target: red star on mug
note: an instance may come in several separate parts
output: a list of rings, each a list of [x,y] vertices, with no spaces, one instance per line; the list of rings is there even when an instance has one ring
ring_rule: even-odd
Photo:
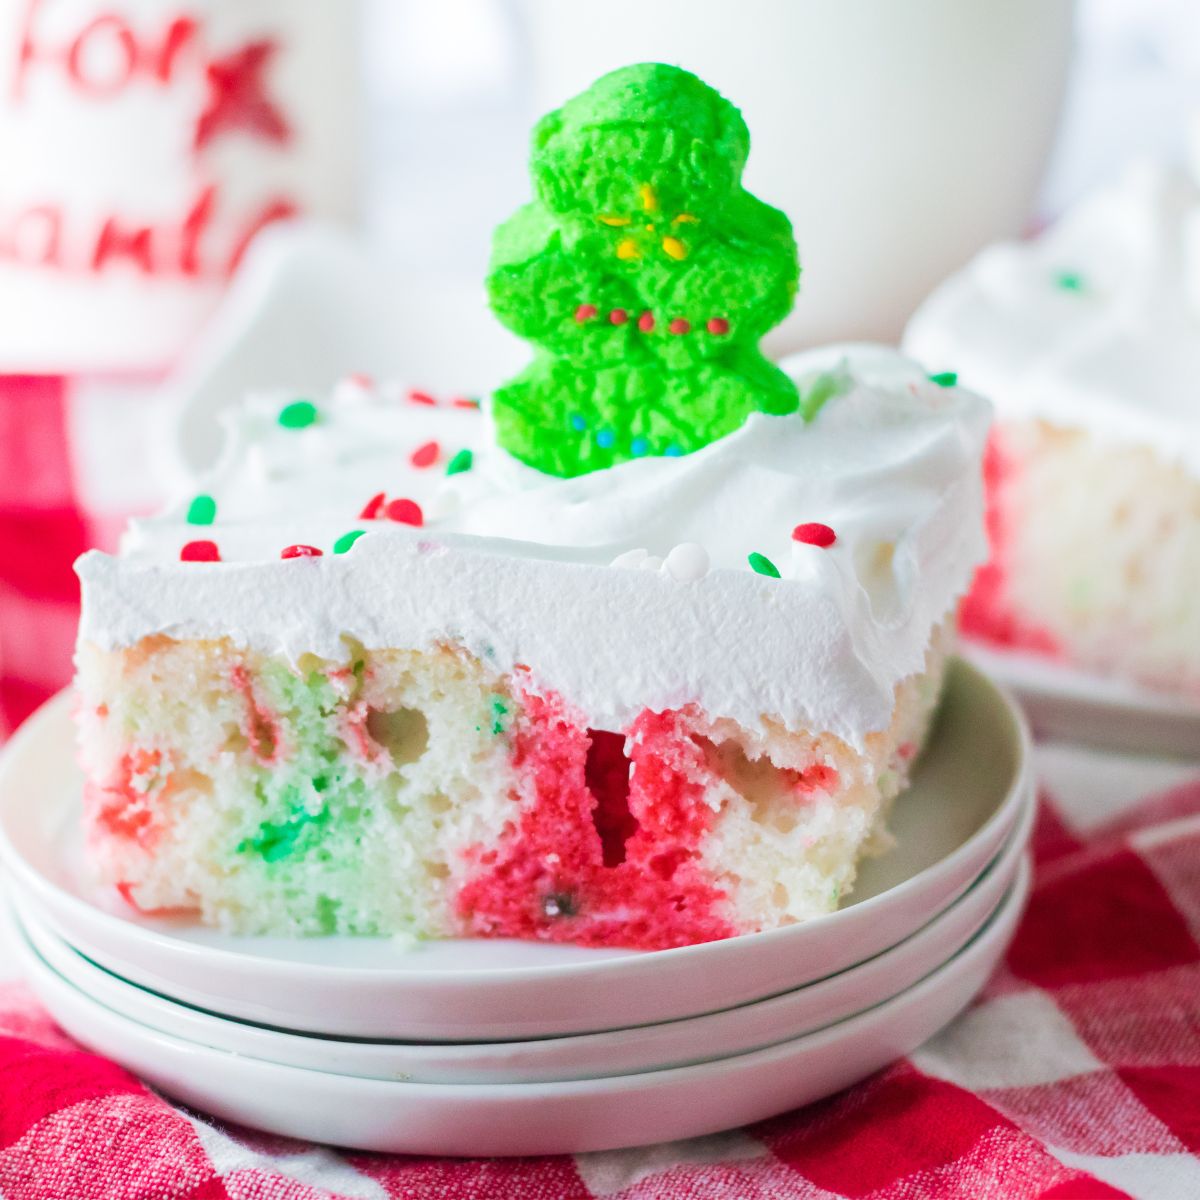
[[[209,91],[206,106],[196,122],[194,148],[199,152],[221,133],[242,131],[285,145],[291,137],[291,129],[282,113],[266,94],[263,73],[279,46],[272,40],[249,42],[241,49],[210,62],[206,72]]]

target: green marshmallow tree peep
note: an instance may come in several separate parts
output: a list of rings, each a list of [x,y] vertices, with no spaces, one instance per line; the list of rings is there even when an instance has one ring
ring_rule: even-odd
[[[798,396],[794,383],[760,353],[758,341],[791,310],[801,269],[787,216],[744,191],[740,179],[749,150],[749,133],[739,110],[694,75],[669,65],[641,64],[613,72],[539,122],[534,131],[531,170],[536,197],[496,230],[488,281],[491,305],[501,321],[535,348],[532,364],[495,392],[493,408],[499,442],[514,456],[548,473],[570,477],[644,455],[676,455],[691,452],[735,430],[756,410],[779,415],[797,410]]]

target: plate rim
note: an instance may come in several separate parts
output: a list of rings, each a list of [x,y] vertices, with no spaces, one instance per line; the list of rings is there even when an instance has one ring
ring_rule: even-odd
[[[64,719],[75,698],[70,686],[51,698],[26,720],[0,752],[0,863],[32,892],[47,895],[118,933],[154,946],[165,955],[202,962],[214,960],[238,971],[255,971],[265,964],[273,978],[309,978],[317,974],[344,985],[412,982],[426,988],[458,983],[466,977],[481,987],[554,981],[556,977],[597,975],[619,966],[637,971],[655,968],[649,964],[675,963],[702,956],[719,959],[723,948],[736,945],[745,952],[757,945],[767,954],[772,943],[796,936],[796,930],[825,929],[849,913],[870,913],[901,901],[933,872],[950,872],[1004,826],[1012,827],[1019,817],[1022,799],[1032,783],[1032,739],[1025,715],[1008,690],[963,657],[952,654],[946,670],[964,672],[973,685],[991,692],[1008,718],[1015,749],[1014,771],[1002,798],[984,823],[948,854],[892,887],[855,905],[790,926],[656,951],[635,951],[593,960],[523,966],[483,967],[467,971],[439,968],[416,971],[400,966],[367,967],[291,961],[189,942],[119,917],[60,887],[25,859],[8,835],[6,814],[13,802],[5,797],[13,788],[14,762],[20,763],[25,746],[51,721]]]
[[[961,898],[903,941],[864,961],[787,992],[721,1010],[615,1030],[489,1042],[431,1044],[400,1039],[370,1039],[292,1030],[212,1012],[140,985],[91,960],[47,924],[36,908],[15,897],[8,898],[15,925],[41,958],[68,983],[92,997],[88,982],[97,972],[112,979],[121,992],[131,989],[152,1006],[147,1019],[127,1013],[141,1024],[181,1038],[286,1065],[300,1065],[312,1070],[332,1070],[337,1068],[283,1061],[271,1055],[291,1051],[298,1054],[324,1046],[334,1053],[347,1047],[362,1047],[365,1057],[373,1046],[388,1054],[412,1056],[414,1068],[441,1072],[503,1069],[503,1062],[479,1064],[454,1062],[456,1050],[465,1061],[477,1056],[498,1059],[553,1042],[555,1051],[602,1054],[615,1037],[659,1031],[667,1037],[685,1035],[700,1038],[713,1033],[703,1025],[708,1018],[728,1018],[742,1010],[757,1010],[747,1016],[765,1017],[767,1006],[822,984],[845,985],[847,978],[864,969],[880,970],[880,960],[891,957],[886,974],[911,972],[907,956],[942,955],[940,960],[899,988],[889,982],[873,986],[890,991],[874,1003],[841,1010],[841,1015],[823,1020],[809,1016],[810,1027],[788,1034],[772,1030],[760,1044],[725,1054],[748,1052],[810,1033],[874,1007],[912,987],[970,944],[986,927],[1005,902],[1015,884],[1028,849],[1037,806],[1030,802],[1010,837],[973,886]],[[978,890],[987,887],[990,879],[998,891],[964,933],[955,933],[952,953],[944,954],[945,933],[935,931]],[[244,1028],[262,1044],[243,1043],[244,1047],[216,1046],[205,1037],[222,1038],[221,1026]],[[215,1023],[216,1028],[185,1031],[158,1024],[192,1016]],[[619,1073],[630,1074],[680,1065],[667,1062],[628,1068]],[[43,940],[50,941],[55,956],[61,954],[69,964],[65,967],[44,951]],[[563,1066],[532,1064],[523,1070],[568,1070]],[[936,950],[912,944],[922,937],[935,939]],[[165,1014],[152,1011],[156,1004],[166,1005]],[[673,1050],[654,1049],[649,1054],[677,1053]],[[98,1002],[112,1008],[110,1001],[93,996]],[[569,1069],[595,1071],[595,1065]],[[907,961],[895,963],[897,952]],[[78,959],[80,978],[73,975]]]
[[[414,1099],[433,1094],[466,1100],[527,1098],[533,1089],[565,1097],[596,1090],[610,1093],[649,1090],[679,1081],[687,1073],[697,1074],[716,1069],[752,1066],[749,1060],[779,1054],[809,1039],[825,1040],[845,1032],[844,1027],[884,1013],[890,1006],[924,996],[945,982],[947,972],[976,955],[983,957],[997,941],[1007,946],[1018,925],[1033,890],[1032,854],[1027,847],[1021,854],[1013,880],[981,929],[957,952],[913,985],[877,1004],[812,1031],[767,1046],[705,1062],[598,1078],[527,1083],[435,1083],[368,1078],[283,1064],[206,1045],[149,1027],[93,999],[44,962],[27,940],[23,930],[18,930],[18,954],[27,966],[31,956],[63,986],[116,1021],[141,1031],[150,1041],[166,1042],[172,1049],[249,1063],[274,1071],[326,1078],[362,1087],[377,1095],[398,1090],[410,1091]]]

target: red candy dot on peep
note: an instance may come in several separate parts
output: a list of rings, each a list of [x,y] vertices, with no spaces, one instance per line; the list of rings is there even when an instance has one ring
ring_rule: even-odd
[[[419,468],[426,468],[433,465],[438,459],[440,455],[440,447],[438,441],[430,441],[420,446],[411,454],[410,459],[413,466]]]
[[[575,320],[579,323],[583,323],[593,318],[597,315],[598,311],[595,305],[589,304],[582,304],[577,307],[575,314]]]
[[[625,324],[628,320],[628,314],[626,310],[619,308],[611,311],[609,315],[609,320],[611,324],[619,326]]]
[[[366,504],[359,514],[359,519],[368,520],[377,518],[381,509],[386,501],[386,495],[383,491],[373,496]]]
[[[433,396],[426,392],[414,389],[409,392],[408,397],[411,403],[427,406],[436,406],[437,402]]]
[[[690,322],[683,318],[674,318],[669,325],[669,333],[676,335],[681,335],[686,334],[691,331],[691,326]]]
[[[418,527],[423,526],[423,513],[419,505],[411,499],[401,498],[392,501],[385,506],[384,513],[388,519],[401,523]]]
[[[281,559],[308,558],[322,556],[323,552],[318,548],[310,545],[302,544],[295,544],[287,547],[282,550],[280,555]]]
[[[710,334],[717,335],[724,335],[728,333],[730,328],[730,323],[726,318],[720,317],[713,317],[707,323],[707,329]]]
[[[792,532],[792,539],[799,543],[812,545],[823,548],[830,546],[836,541],[836,535],[833,529],[827,525],[820,523],[803,523],[796,526]]]
[[[638,327],[641,332],[650,332],[654,330],[655,326],[655,319],[652,313],[647,311],[642,314],[638,320]]]
[[[187,543],[180,549],[180,560],[187,562],[217,562],[221,561],[219,550],[215,542],[208,540],[195,540]]]

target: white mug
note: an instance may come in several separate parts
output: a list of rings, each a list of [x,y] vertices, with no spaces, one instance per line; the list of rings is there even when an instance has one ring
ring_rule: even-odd
[[[751,130],[752,150],[744,182],[759,198],[786,211],[794,223],[803,266],[800,297],[792,317],[771,337],[775,350],[845,338],[896,339],[915,306],[937,283],[991,240],[1018,236],[1031,218],[1061,108],[1072,42],[1074,0],[525,0],[521,8],[530,41],[535,99],[541,112],[557,106],[607,71],[638,61],[666,61],[694,71],[742,109]]]
[[[274,219],[299,214],[338,219],[350,218],[357,198],[358,35],[354,0],[0,0],[0,373],[156,372],[172,364],[211,311],[255,232]]]

